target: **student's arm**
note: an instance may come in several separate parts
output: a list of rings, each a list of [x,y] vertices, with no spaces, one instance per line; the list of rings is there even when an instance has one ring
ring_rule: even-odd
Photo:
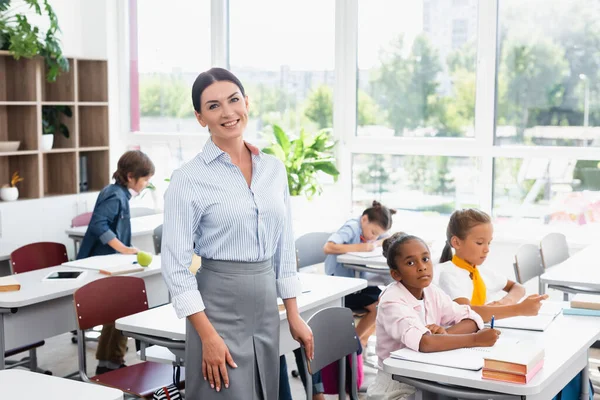
[[[457,303],[464,305],[469,305],[476,313],[480,315],[484,322],[489,322],[493,316],[497,319],[506,318],[516,316],[534,316],[538,314],[539,309],[541,306],[541,301],[547,299],[549,295],[531,295],[521,302],[516,304],[503,306],[491,306],[487,305],[479,306],[470,305],[470,301],[465,298],[457,298],[453,300]]]
[[[494,303],[498,305],[508,305],[517,303],[525,296],[526,292],[525,288],[520,284],[511,280],[507,280],[507,283],[503,290],[508,293],[500,300]]]
[[[465,319],[446,329],[447,334],[463,334],[474,333],[479,331],[479,327],[475,321],[470,319]]]
[[[367,252],[372,251],[376,247],[376,243],[368,243],[346,244],[337,244],[333,242],[329,241],[325,245],[323,249],[326,254],[344,254],[348,252]]]
[[[111,230],[110,226],[120,214],[120,201],[115,194],[112,194],[98,204],[95,208],[92,217],[88,226],[88,230],[104,244],[107,244],[119,253],[126,254],[137,254],[137,249],[125,246],[117,237],[116,233]]]
[[[449,334],[462,334],[473,333],[484,328],[484,322],[481,316],[469,307],[470,306],[457,304],[445,292],[433,286],[429,293],[432,296],[441,317],[439,322],[445,326],[451,326],[445,330]]]
[[[498,338],[500,331],[493,329],[486,328],[476,333],[464,334],[454,334],[438,335],[426,334],[421,337],[418,351],[427,353],[451,350],[468,347],[489,347],[494,345]]]

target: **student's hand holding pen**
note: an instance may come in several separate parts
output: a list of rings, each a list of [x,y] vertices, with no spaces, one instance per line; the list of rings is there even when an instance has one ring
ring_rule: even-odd
[[[474,334],[475,342],[473,347],[490,347],[494,345],[498,339],[501,332],[498,330],[489,328],[485,328]]]
[[[365,242],[367,243],[362,243],[358,244],[360,250],[358,251],[369,252],[375,249],[375,242]]]

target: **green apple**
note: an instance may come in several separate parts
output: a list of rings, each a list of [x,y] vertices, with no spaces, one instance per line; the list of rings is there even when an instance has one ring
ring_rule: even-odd
[[[144,267],[146,267],[150,265],[152,261],[153,258],[151,254],[141,251],[140,250],[137,254],[137,260],[138,264]]]

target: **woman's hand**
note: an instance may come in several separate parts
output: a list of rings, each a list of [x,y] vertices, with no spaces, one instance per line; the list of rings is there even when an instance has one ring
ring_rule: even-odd
[[[122,254],[136,254],[140,251],[137,248],[133,247],[128,247],[124,246],[120,252]]]
[[[219,392],[222,384],[227,388],[229,387],[229,381],[226,363],[233,368],[238,368],[233,360],[227,346],[221,337],[216,332],[207,338],[202,338],[202,372],[204,379],[209,381],[212,388]]]
[[[306,354],[309,360],[312,360],[314,357],[314,340],[312,332],[310,328],[302,318],[297,314],[288,315],[288,321],[292,337],[302,345],[305,349]]]
[[[432,334],[447,334],[446,330],[442,327],[438,325],[434,324],[429,324],[431,325],[427,325],[426,328],[429,329]]]

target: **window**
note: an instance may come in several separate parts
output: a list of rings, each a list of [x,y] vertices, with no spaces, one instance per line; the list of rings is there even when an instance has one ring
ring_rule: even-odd
[[[473,137],[475,109],[477,1],[428,0],[407,2],[391,0],[375,0],[367,2],[358,2],[358,51],[357,136],[386,137]]]
[[[243,0],[230,0],[230,68],[244,84],[250,100],[250,120],[246,134],[265,138],[270,141],[272,137],[267,127],[276,123],[285,130],[297,133],[303,128],[310,132],[323,128],[332,128],[333,105],[335,18],[335,2],[315,0],[296,2],[284,2],[276,0],[256,0],[251,2]]]
[[[499,217],[535,218],[548,223],[555,221],[569,221],[579,223],[600,222],[600,160],[588,160],[545,158],[497,158],[495,161],[494,214]]]
[[[130,7],[131,61],[130,71],[131,87],[131,130],[146,132],[197,132],[205,130],[196,121],[190,95],[193,82],[199,73],[211,67],[211,50],[210,1],[182,0],[171,2],[166,8],[164,2],[153,0],[133,0]]]
[[[571,146],[575,147],[600,146],[600,88],[598,79],[600,72],[598,41],[600,37],[600,7],[597,2],[582,0],[563,1],[557,0],[536,0],[532,1],[502,0],[500,4],[499,21],[500,25],[499,46],[496,134],[495,141],[497,145],[559,146]]]
[[[444,214],[451,214],[456,208],[479,207],[479,198],[478,187],[479,173],[478,160],[474,158],[458,157],[409,155],[355,154],[353,158],[352,173],[352,190],[353,208],[358,211],[368,207],[374,199],[388,207],[400,210],[419,211],[432,211]]]

